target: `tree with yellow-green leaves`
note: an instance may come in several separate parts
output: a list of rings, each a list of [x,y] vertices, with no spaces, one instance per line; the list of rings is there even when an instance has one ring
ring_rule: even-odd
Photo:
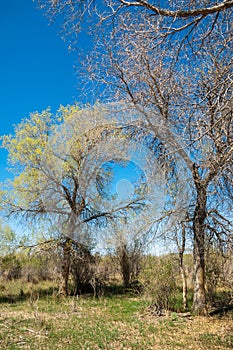
[[[12,253],[16,248],[17,244],[16,243],[16,237],[15,233],[11,228],[10,226],[6,225],[3,224],[2,220],[0,220],[0,246],[1,248],[0,252],[0,256],[4,256],[4,255]]]
[[[29,118],[22,121],[19,125],[15,127],[15,132],[14,136],[11,135],[2,137],[2,146],[8,150],[8,161],[14,176],[13,181],[8,181],[6,189],[3,193],[2,198],[4,204],[4,208],[8,215],[14,214],[14,215],[18,214],[34,216],[43,213],[43,209],[39,194],[38,181],[42,169],[41,158],[47,144],[53,122],[51,112],[47,110],[41,113],[32,113]],[[8,190],[10,186],[11,191]]]
[[[29,219],[46,216],[48,214],[66,214],[64,207],[65,200],[70,210],[77,214],[85,207],[84,201],[79,192],[79,187],[77,178],[79,163],[84,156],[88,146],[88,135],[82,134],[80,125],[88,124],[89,133],[98,138],[101,129],[92,130],[91,119],[97,116],[98,113],[94,111],[82,110],[77,106],[69,106],[67,107],[61,107],[56,115],[52,115],[49,109],[42,112],[31,113],[30,118],[24,119],[20,124],[15,127],[15,134],[2,137],[2,146],[9,152],[8,161],[14,176],[12,181],[9,180],[4,192],[4,186],[2,193],[2,202],[7,215],[21,216]],[[52,191],[51,203],[47,203],[49,196]],[[85,113],[89,115],[89,118],[85,118]],[[82,140],[78,140],[81,134]]]
[[[81,260],[87,261],[91,270],[93,261],[91,255],[91,248],[96,245],[94,237],[96,229],[105,227],[108,220],[117,220],[120,215],[125,215],[125,211],[136,205],[141,199],[139,195],[128,204],[117,202],[117,208],[108,206],[102,207],[102,196],[95,188],[101,164],[115,157],[119,160],[130,156],[130,146],[124,147],[124,143],[132,135],[124,132],[125,127],[116,121],[108,108],[101,106],[82,109],[75,105],[60,108],[56,115],[52,115],[49,109],[40,113],[36,112],[16,126],[14,135],[4,136],[2,140],[2,146],[8,150],[9,155],[8,160],[14,175],[13,179],[2,185],[1,200],[5,214],[32,223],[43,223],[44,227],[53,232],[53,236],[48,238],[52,243],[57,242],[62,253],[62,277],[61,294],[68,295],[68,281],[72,266],[73,257],[79,255]],[[74,278],[78,281],[77,273]]]
[[[68,284],[71,262],[72,249],[85,247],[88,253],[90,240],[86,239],[82,241],[74,240],[73,226],[66,223],[72,222],[72,216],[75,218],[85,211],[85,200],[79,190],[78,175],[79,162],[86,146],[87,137],[82,135],[82,144],[76,139],[75,128],[81,123],[85,123],[83,119],[83,111],[77,106],[61,107],[55,116],[48,109],[40,113],[36,112],[16,126],[14,135],[2,137],[2,147],[6,148],[9,153],[8,160],[14,175],[13,179],[2,185],[1,198],[2,206],[5,213],[9,217],[13,216],[19,219],[38,223],[42,219],[45,227],[45,222],[54,227],[54,239],[61,249],[63,257],[61,294],[68,294]],[[92,123],[88,118],[86,123]]]

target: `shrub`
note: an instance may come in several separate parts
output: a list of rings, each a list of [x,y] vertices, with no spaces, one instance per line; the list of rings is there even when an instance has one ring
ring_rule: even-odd
[[[175,295],[177,291],[177,287],[176,282],[174,276],[174,262],[172,256],[160,257],[154,257],[150,256],[145,259],[145,262],[140,275],[140,281],[144,287],[144,293],[151,298],[151,301],[156,310],[158,314],[163,310],[173,310],[175,301],[174,300]]]
[[[8,280],[17,279],[21,277],[22,269],[21,263],[17,256],[13,253],[10,253],[1,258],[0,267],[1,265],[1,277],[6,280]]]

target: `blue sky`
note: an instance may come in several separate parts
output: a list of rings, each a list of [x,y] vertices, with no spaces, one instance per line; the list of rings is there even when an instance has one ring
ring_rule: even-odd
[[[77,76],[73,67],[77,62],[77,56],[73,53],[68,52],[67,45],[62,40],[59,34],[60,28],[58,24],[49,25],[49,21],[36,7],[32,0],[14,0],[8,1],[0,0],[0,48],[1,52],[0,57],[0,135],[12,133],[14,129],[13,125],[19,123],[22,118],[28,117],[30,112],[37,111],[41,111],[49,106],[56,111],[60,104],[72,104],[75,100],[79,100],[77,89]],[[6,151],[0,148],[0,182],[8,176],[5,170],[6,166]]]
[[[0,59],[0,135],[11,134],[14,132],[14,125],[16,125],[24,118],[29,117],[30,112],[41,111],[49,106],[54,112],[59,108],[60,104],[65,105],[74,103],[75,101],[82,102],[82,97],[78,92],[77,88],[78,82],[78,75],[73,67],[79,65],[77,52],[68,52],[68,44],[63,41],[60,34],[61,26],[56,22],[50,25],[48,18],[45,17],[43,12],[38,9],[32,0],[16,0],[6,1],[0,0],[0,49],[1,50]],[[11,176],[7,171],[7,152],[0,148],[0,182]],[[81,36],[79,43],[83,50],[90,44],[87,36]],[[124,179],[124,168],[118,167],[118,177],[114,179],[114,187],[119,179]],[[129,185],[126,179],[124,183],[119,183],[118,190],[122,192]],[[93,99],[92,95],[89,99]]]

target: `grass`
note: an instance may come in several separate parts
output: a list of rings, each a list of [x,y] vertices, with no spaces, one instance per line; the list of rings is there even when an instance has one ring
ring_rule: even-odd
[[[48,349],[91,350],[104,349],[108,350],[121,349],[131,350],[136,349],[142,350],[157,349],[186,349],[199,350],[204,349],[219,350],[233,348],[233,317],[232,313],[219,317],[183,317],[175,313],[163,318],[150,315],[145,312],[148,301],[137,295],[115,295],[102,297],[98,299],[82,296],[78,298],[70,297],[64,299],[55,297],[53,286],[47,283],[34,286],[28,284],[20,285],[20,282],[10,282],[4,286],[0,293],[0,349]]]

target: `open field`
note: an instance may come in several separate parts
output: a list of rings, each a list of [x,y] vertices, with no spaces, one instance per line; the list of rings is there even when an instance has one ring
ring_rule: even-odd
[[[223,316],[206,317],[183,317],[173,312],[169,316],[159,317],[153,316],[146,311],[148,303],[142,296],[128,295],[121,295],[107,296],[96,299],[82,296],[78,298],[72,297],[63,299],[53,296],[51,289],[46,296],[46,291],[41,288],[40,295],[34,290],[30,297],[21,292],[21,296],[17,297],[13,288],[11,297],[3,297],[9,292],[8,287],[3,287],[0,296],[1,303],[0,316],[0,349],[71,349],[75,350],[80,349],[86,350],[103,349],[138,349],[142,350],[157,349],[185,349],[200,350],[229,349],[233,347],[233,313],[229,312]]]

